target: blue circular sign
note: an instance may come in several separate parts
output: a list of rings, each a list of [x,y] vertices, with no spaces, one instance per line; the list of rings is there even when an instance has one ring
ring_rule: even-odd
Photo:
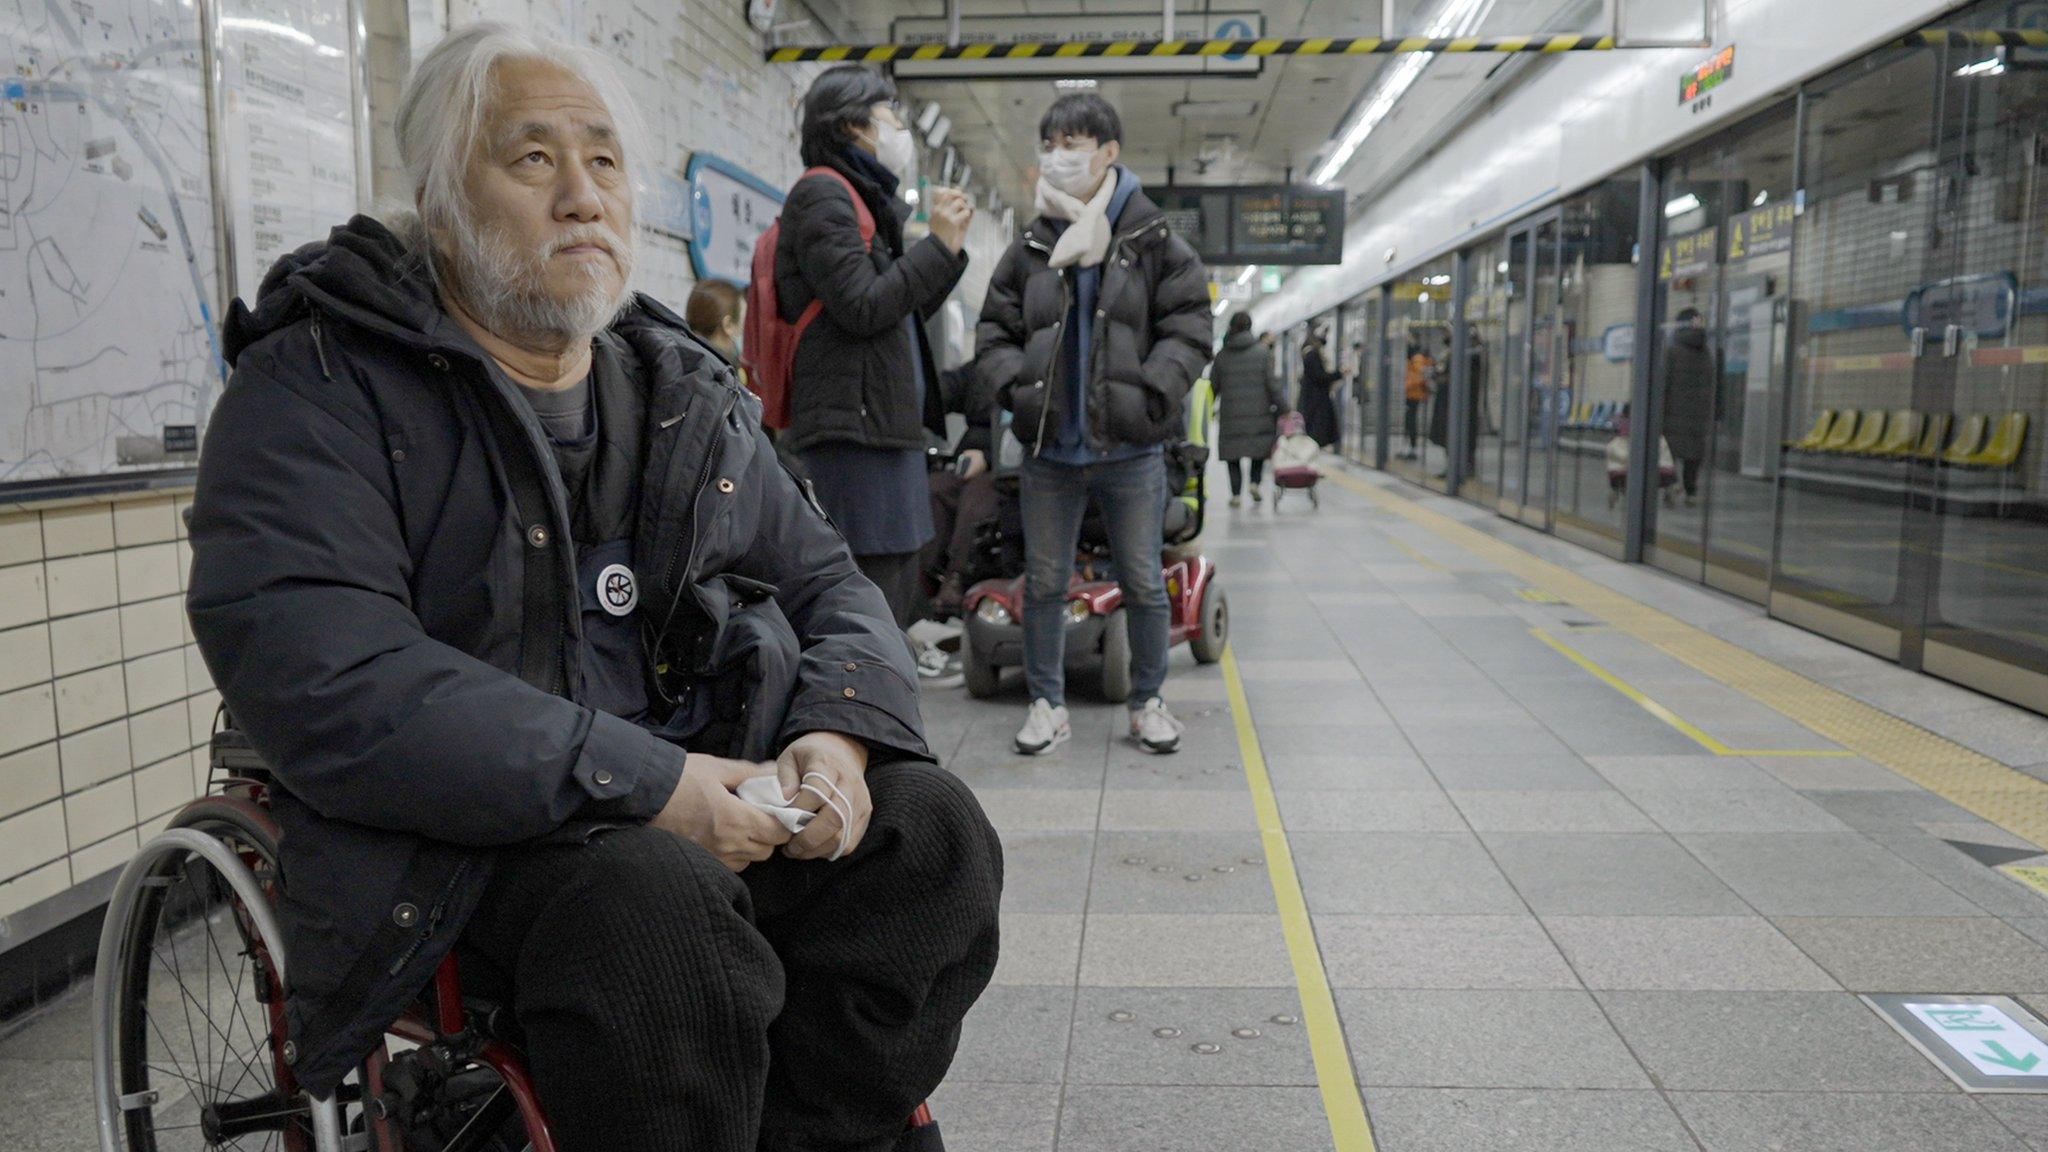
[[[692,190],[691,223],[694,242],[700,245],[708,245],[712,242],[715,215],[710,196],[701,183],[694,183]]]
[[[1236,40],[1253,38],[1256,33],[1248,21],[1240,18],[1232,18],[1224,21],[1216,27],[1214,35],[1216,39]],[[1226,53],[1221,57],[1226,60],[1234,61],[1243,60],[1245,53]]]

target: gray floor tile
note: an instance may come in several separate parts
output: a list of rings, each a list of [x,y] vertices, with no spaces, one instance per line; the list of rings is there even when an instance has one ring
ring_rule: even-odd
[[[1865,790],[1817,793],[1811,799],[1853,829],[1870,832],[1917,832],[1926,823],[1966,821],[1973,819],[1968,811],[1940,797],[1924,791]]]
[[[1951,1083],[1863,1003],[1848,993],[1806,992],[1658,992],[1612,991],[1597,993],[1612,1022],[1664,1089],[1675,1091],[1953,1092]]]
[[[1635,834],[1583,835],[1519,833],[1486,833],[1482,836],[1500,867],[1531,908],[1541,916],[1580,915],[1729,915],[1748,911],[1741,900],[1668,836]]]
[[[6,1102],[0,1109],[0,1147],[13,1152],[79,1152],[98,1147],[92,1101],[92,1075],[90,1063],[84,1060],[34,1060],[0,1059],[0,1099]]]
[[[1656,825],[1625,797],[1612,790],[1469,790],[1449,793],[1474,831],[1578,833],[1656,832]]]
[[[1313,920],[1325,969],[1333,987],[1391,989],[1577,989],[1581,984],[1533,916],[1365,916],[1317,915]]]
[[[1275,726],[1262,723],[1259,729],[1260,748],[1268,759],[1281,759],[1296,755],[1319,756],[1338,754],[1365,756],[1399,755],[1411,752],[1411,746],[1402,729],[1391,725],[1372,727],[1294,726]]]
[[[1004,865],[1003,906],[1006,911],[1031,913],[1064,912],[1079,913],[1085,908],[1096,834],[1077,831],[1012,831],[1002,834]]]
[[[1242,762],[1233,738],[1228,750],[1196,754],[1194,749],[1171,755],[1155,755],[1132,749],[1121,749],[1111,756],[1104,778],[1104,786],[1112,790],[1133,791],[1223,790],[1242,789],[1246,783]]]
[[[1976,1100],[1960,1095],[1905,1094],[1697,1093],[1673,1093],[1673,1104],[1711,1152],[2026,1152],[2026,1146],[2010,1134]]]
[[[978,792],[977,796],[991,824],[1000,832],[1070,830],[1092,830],[1096,828],[1101,792],[1095,789],[1000,789]]]
[[[1776,783],[1769,773],[1742,758],[1714,756],[1702,749],[1697,754],[1649,756],[1589,756],[1586,762],[1616,788],[1627,794],[1637,788],[1769,788]]]
[[[1293,988],[1084,988],[1074,1018],[1066,1081],[1073,1084],[1266,1086],[1279,1085],[1316,1086],[1317,1080],[1299,1000]],[[1276,1017],[1295,1022],[1278,1024]]]
[[[1269,779],[1276,792],[1300,790],[1342,790],[1381,791],[1425,790],[1436,787],[1435,777],[1417,756],[1410,751],[1395,755],[1379,753],[1369,756],[1292,754],[1282,757],[1264,757]]]
[[[1985,865],[1945,841],[1941,835],[1920,832],[1870,833],[1871,839],[1907,863],[1934,878],[1985,912],[2008,917],[2027,917],[2048,914],[2048,900],[2041,892]],[[1983,830],[1961,835],[1958,839],[1996,845],[2013,838],[1998,830]],[[1935,825],[1937,829],[1951,826]]]
[[[1261,731],[1321,727],[1348,727],[1369,730],[1393,726],[1393,718],[1372,695],[1362,692],[1333,693],[1313,692],[1298,692],[1277,699],[1263,698],[1253,702],[1252,716]]]
[[[1606,791],[1612,786],[1576,755],[1505,755],[1496,753],[1484,755],[1426,754],[1424,758],[1443,788],[1451,791],[1486,790],[1515,790]]]
[[[1313,914],[1523,914],[1527,909],[1474,836],[1462,833],[1298,833],[1289,840],[1307,904]]]
[[[1089,915],[1082,949],[1081,982],[1084,986],[1217,987],[1293,987],[1294,978],[1278,915],[1226,914],[1103,914]]]
[[[1091,913],[1235,913],[1270,914],[1275,910],[1274,894],[1264,860],[1262,840],[1257,832],[1103,832],[1087,896]]]
[[[1433,723],[1425,724],[1403,722],[1401,731],[1407,740],[1426,760],[1437,756],[1521,754],[1531,756],[1572,754],[1572,750],[1547,729],[1535,724]]]
[[[941,1085],[930,1101],[949,1152],[1054,1152],[1061,1093],[1059,1085],[973,1083],[953,1077]]]
[[[1441,790],[1433,788],[1417,791],[1295,790],[1278,797],[1284,826],[1290,831],[1418,832],[1461,832],[1467,828],[1463,817]]]
[[[1392,1152],[1696,1152],[1697,1148],[1668,1104],[1655,1092],[1624,1090],[1589,1091],[1388,1087],[1373,1090],[1369,1106],[1377,1145]]]
[[[1100,788],[1104,778],[1104,759],[1099,750],[1090,754],[1082,754],[1070,744],[1051,755],[1028,757],[1011,754],[955,757],[945,765],[978,793],[1016,789],[1037,790],[1064,790]]]
[[[1774,991],[1837,990],[1839,985],[1764,919],[1756,916],[1555,916],[1543,922],[1585,985],[1592,989]]]
[[[1303,660],[1278,658],[1237,661],[1240,674],[1246,682],[1260,684],[1285,683],[1320,683],[1356,681],[1360,679],[1357,667],[1349,659],[1325,659]]]
[[[1074,985],[1079,966],[1083,917],[1079,914],[1051,913],[1013,913],[1005,910],[1001,917],[998,962],[993,980],[997,984],[1034,985]]]
[[[1651,1084],[1602,1016],[1599,1006],[1583,991],[1475,991],[1339,990],[1335,995],[1355,1064],[1370,1101],[1373,1086],[1499,1088],[1647,1088]]]
[[[2025,989],[2048,988],[2048,950],[1995,918],[1780,918],[1776,923],[1780,930],[1853,992],[2003,993]]]
[[[1974,905],[1863,836],[1852,833],[1813,833],[1809,834],[1700,834],[1681,837],[1686,846],[1758,911],[1768,916],[1932,916],[1979,914]]]
[[[1849,828],[1816,804],[1784,786],[1773,784],[1766,788],[1678,788],[1663,786],[1639,786],[1629,789],[1627,797],[1668,832],[1842,832]]]
[[[1102,794],[1101,828],[1105,831],[1256,831],[1258,826],[1249,791],[1244,786],[1228,790],[1105,790]]]
[[[2036,1152],[2048,1152],[2048,1095],[1997,1094],[1978,1097],[1977,1102]]]
[[[1076,993],[1072,986],[1057,987],[1008,985],[988,987],[964,1020],[960,1045],[948,1074],[949,1078],[979,1082],[1058,1084],[1062,1081]]]
[[[0,1029],[0,1059],[69,1060],[90,1060],[92,1053],[92,1006],[90,982],[71,988],[59,1001],[38,1008],[26,1016],[9,1022]]]
[[[1067,1089],[1060,1117],[1059,1152],[1187,1152],[1192,1149],[1286,1149],[1290,1152],[1310,1152],[1331,1147],[1331,1137],[1318,1089],[1294,1087],[1236,1088],[1196,1087],[1123,1087],[1074,1085]]]
[[[1751,761],[1789,787],[1800,790],[1889,791],[1920,791],[1918,785],[1881,766],[1859,758],[1814,758],[1750,757]]]

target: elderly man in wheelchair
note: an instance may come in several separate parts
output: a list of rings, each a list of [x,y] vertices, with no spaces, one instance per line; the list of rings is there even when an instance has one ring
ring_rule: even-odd
[[[657,169],[618,75],[595,53],[486,23],[455,31],[417,65],[395,122],[418,210],[392,225],[359,216],[271,269],[252,310],[236,303],[223,336],[234,375],[212,416],[191,522],[190,621],[234,728],[215,740],[224,791],[195,803],[124,872],[107,920],[96,998],[103,1148],[558,1148],[570,1152],[879,1152],[940,1147],[923,1101],[940,1081],[996,959],[1001,848],[969,790],[934,764],[922,732],[913,663],[882,597],[760,432],[757,404],[671,311],[632,291],[634,180]]]

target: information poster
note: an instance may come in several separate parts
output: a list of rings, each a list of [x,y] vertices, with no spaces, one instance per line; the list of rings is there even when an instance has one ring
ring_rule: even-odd
[[[356,160],[347,3],[343,0],[223,0],[221,18],[229,203],[236,261],[236,295],[252,303],[262,279],[279,258],[348,219],[357,209]]]

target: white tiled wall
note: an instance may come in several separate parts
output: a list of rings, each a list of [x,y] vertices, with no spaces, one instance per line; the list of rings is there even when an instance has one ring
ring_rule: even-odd
[[[0,916],[8,916],[121,865],[177,808],[198,794],[205,782],[204,743],[218,702],[185,622],[183,591],[189,558],[181,518],[187,495],[156,493],[141,497],[32,511],[0,511]]]

